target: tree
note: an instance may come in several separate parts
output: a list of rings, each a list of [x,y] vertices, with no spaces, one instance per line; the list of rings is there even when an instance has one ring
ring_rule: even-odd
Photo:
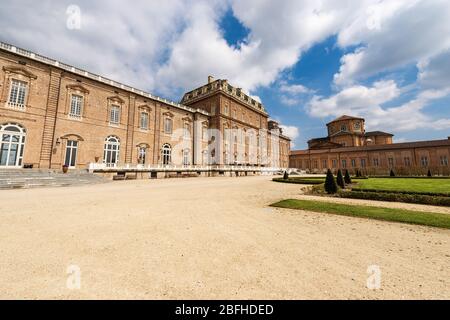
[[[395,177],[396,176],[393,170],[391,169],[390,171],[390,175],[391,177]]]
[[[344,180],[346,184],[351,184],[352,182],[348,169],[347,171],[346,169],[345,173]]]
[[[428,177],[432,177],[432,174],[430,169],[429,168],[427,175]]]
[[[345,188],[345,183],[342,173],[343,172],[339,169],[337,174],[337,178],[336,181],[337,185],[341,187],[341,188]]]
[[[289,175],[287,171],[285,171],[284,174],[283,178],[284,180],[288,180],[289,179]]]
[[[330,169],[328,169],[327,172],[325,183],[325,191],[329,194],[334,194],[336,193],[338,188],[337,187],[336,181]]]

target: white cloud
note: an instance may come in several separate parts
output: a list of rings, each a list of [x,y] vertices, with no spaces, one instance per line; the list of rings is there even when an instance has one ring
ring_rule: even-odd
[[[358,18],[353,21],[339,31],[338,44],[343,47],[358,45],[356,50],[342,57],[340,70],[335,76],[335,84],[340,85],[349,85],[360,79],[382,72],[396,69],[412,63],[416,63],[439,54],[450,47],[450,2],[443,0],[393,0],[389,1],[381,1],[371,4],[358,14]]]
[[[344,111],[373,116],[371,121],[411,130],[431,119],[423,109],[436,99],[428,95],[445,95],[449,85],[450,55],[450,2],[446,0],[321,0],[287,0],[283,1],[255,0],[240,1],[236,0],[174,0],[161,2],[137,0],[131,5],[119,0],[75,1],[82,11],[82,30],[70,30],[66,28],[66,8],[74,2],[70,0],[55,1],[43,0],[38,3],[25,0],[19,1],[0,1],[0,17],[1,39],[150,91],[177,97],[184,91],[206,82],[207,75],[230,79],[231,83],[253,93],[259,86],[268,86],[278,79],[281,72],[295,65],[305,51],[331,36],[337,35],[339,47],[350,51],[342,57],[340,69],[334,80],[339,92],[327,98],[315,96],[309,105],[311,115],[318,116],[329,115]],[[410,64],[417,64],[420,73],[417,85],[424,93],[396,108],[382,108],[383,103],[401,96],[402,91],[395,82],[387,80],[377,82],[370,86],[358,85],[359,81],[384,71],[394,70]],[[221,18],[230,6],[238,20],[250,31],[246,41],[237,46],[228,45],[219,26]],[[312,94],[307,87],[300,84],[279,86],[281,102],[288,105],[300,105],[299,95]],[[435,122],[435,127],[448,128],[448,120],[442,119]]]
[[[393,80],[375,82],[372,87],[367,87],[360,85],[348,87],[328,98],[324,98],[319,96],[314,96],[307,105],[307,112],[314,117],[318,117],[339,116],[343,114],[347,114],[365,117],[368,127],[379,130],[411,131],[420,128],[427,128],[437,130],[450,129],[450,119],[435,119],[425,114],[422,110],[435,100],[442,98],[450,94],[450,87],[442,90],[426,90],[422,91],[413,99],[399,106],[391,107],[383,107],[384,104],[393,100],[399,97],[402,90]]]
[[[294,84],[290,85],[286,83],[282,83],[282,84],[280,87],[280,91],[283,92],[295,95],[298,94],[303,94],[310,93],[311,91],[311,90],[304,86],[300,84]]]
[[[296,143],[295,141],[299,136],[299,131],[298,127],[294,126],[280,125],[280,127],[283,131],[283,134],[291,139],[291,148],[294,148]]]
[[[311,115],[317,117],[338,116],[344,114],[358,115],[367,110],[374,110],[374,108],[379,108],[380,105],[393,99],[399,96],[400,90],[395,82],[393,80],[376,82],[372,87],[368,87],[360,85],[349,87],[328,98],[324,98],[319,96],[314,96],[307,105],[308,111]]]

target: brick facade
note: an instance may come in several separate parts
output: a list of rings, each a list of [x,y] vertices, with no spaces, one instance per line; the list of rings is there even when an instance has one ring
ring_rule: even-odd
[[[347,116],[343,116],[328,124],[328,136],[324,138],[313,139],[308,142],[309,150],[292,151],[290,157],[290,167],[304,170],[315,173],[323,173],[329,168],[335,171],[339,169],[345,169],[354,174],[358,169],[364,174],[377,174],[384,175],[389,174],[391,170],[400,175],[420,175],[427,174],[429,169],[434,174],[450,175],[449,163],[450,155],[450,138],[441,140],[400,143],[393,143],[392,134],[379,131],[365,132],[364,119]]]
[[[268,116],[261,103],[241,101],[227,91],[221,88],[200,101],[190,101],[183,99],[182,104],[174,103],[119,83],[0,42],[0,131],[0,135],[5,138],[16,137],[10,130],[23,130],[26,139],[23,148],[23,156],[20,160],[15,150],[17,146],[11,141],[2,144],[0,167],[13,167],[32,166],[36,168],[58,168],[70,161],[70,146],[76,146],[73,168],[85,169],[91,163],[101,163],[118,156],[114,166],[143,164],[202,165],[221,165],[228,164],[288,167],[290,140],[278,129],[264,133],[268,128]],[[224,141],[224,127],[237,128],[242,135],[236,144]],[[267,146],[271,143],[276,143],[277,155],[269,155]],[[163,157],[163,150],[167,145],[170,149],[170,160]],[[260,136],[268,140],[260,144]]]

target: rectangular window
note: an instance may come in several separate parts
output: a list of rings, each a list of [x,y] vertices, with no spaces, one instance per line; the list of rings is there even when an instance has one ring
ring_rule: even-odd
[[[332,161],[332,167],[335,168],[337,167],[337,161],[338,160],[334,159]]]
[[[323,169],[327,169],[328,167],[328,161],[326,160],[322,160],[322,167]]]
[[[394,166],[394,158],[388,158],[388,164],[390,168],[393,168]]]
[[[422,156],[421,159],[421,163],[422,167],[427,167],[428,165],[428,157],[424,156]]]
[[[345,168],[343,169],[347,168],[347,161],[346,160],[342,160],[342,168]]]
[[[75,118],[80,118],[82,117],[83,97],[78,95],[72,95],[71,98],[71,102],[69,116]]]
[[[149,118],[149,114],[146,112],[141,112],[140,123],[140,129],[144,130],[148,130]]]
[[[351,165],[353,168],[356,167],[356,160],[354,159],[351,160]]]
[[[226,115],[230,114],[229,113],[228,105],[225,105],[224,108],[224,114]]]
[[[211,106],[211,115],[215,116],[213,115],[215,115],[216,108],[213,104],[213,106]]]
[[[8,103],[11,107],[19,109],[24,109],[25,107],[25,101],[27,89],[27,83],[22,81],[15,80],[11,80],[11,88],[10,92],[9,101]]]
[[[404,157],[404,163],[406,167],[410,167],[411,165],[411,161],[409,157]]]
[[[380,159],[377,158],[373,159],[373,163],[374,167],[378,167],[379,165],[379,160]]]
[[[361,167],[364,168],[366,167],[366,159],[361,159]]]
[[[440,160],[441,166],[448,166],[448,157],[446,156],[440,156]]]
[[[319,161],[315,160],[313,162],[313,168],[316,169],[318,168],[318,162]]]
[[[184,138],[190,138],[190,125],[187,123],[185,123],[184,126]]]
[[[115,125],[119,124],[120,120],[120,107],[118,106],[112,105],[110,111],[110,123]]]
[[[164,129],[165,133],[171,134],[172,132],[172,119],[168,118],[165,118],[164,125]]]

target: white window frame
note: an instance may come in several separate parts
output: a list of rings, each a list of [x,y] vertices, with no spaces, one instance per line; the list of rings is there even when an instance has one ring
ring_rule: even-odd
[[[185,124],[184,122],[183,129],[183,136],[185,139],[189,139],[191,136],[191,128],[190,124],[186,122]]]
[[[8,167],[10,168],[15,167],[17,168],[22,167],[23,163],[24,152],[26,140],[26,131],[21,125],[14,123],[7,123],[0,126],[0,167]],[[14,163],[10,165],[10,158],[13,145],[16,145],[15,156]],[[3,156],[3,152],[6,152],[6,161],[2,166],[1,161],[1,157]],[[17,142],[13,141],[13,137],[19,138]],[[6,130],[11,127],[16,128],[13,130]]]
[[[441,156],[440,157],[441,166],[448,166],[448,157],[445,155]]]
[[[183,166],[189,166],[190,164],[190,150],[188,149],[184,149],[183,152]]]
[[[84,105],[84,98],[82,95],[72,94],[71,97],[69,116],[70,118],[79,120],[82,118],[82,114]]]
[[[161,163],[164,165],[170,165],[172,162],[172,148],[170,144],[165,144],[162,146],[161,153]]]
[[[147,131],[149,128],[149,113],[146,111],[142,111],[140,114],[140,129],[143,130]]]
[[[143,165],[147,164],[146,163],[147,157],[147,149],[149,149],[145,146],[140,146],[138,150],[138,164]]]
[[[66,150],[65,154],[64,163],[66,165],[70,168],[75,168],[76,166],[78,154],[79,141],[73,140],[67,140],[66,146]],[[67,157],[69,154],[69,164],[67,164]],[[72,162],[73,159],[73,164]]]
[[[20,80],[15,79],[11,79],[10,86],[10,88],[8,100],[8,106],[13,109],[24,111],[26,108],[26,103],[28,91],[28,82]]]
[[[117,167],[119,161],[120,149],[120,140],[118,137],[114,136],[109,136],[105,139],[104,150],[103,163],[108,167]],[[110,160],[109,162],[106,160]],[[115,161],[110,161],[113,160]]]
[[[173,130],[173,119],[169,117],[165,117],[164,122],[164,132],[167,134],[172,134]]]
[[[109,122],[111,125],[115,125],[116,126],[120,124],[121,111],[121,107],[117,105],[111,105],[110,109]]]

